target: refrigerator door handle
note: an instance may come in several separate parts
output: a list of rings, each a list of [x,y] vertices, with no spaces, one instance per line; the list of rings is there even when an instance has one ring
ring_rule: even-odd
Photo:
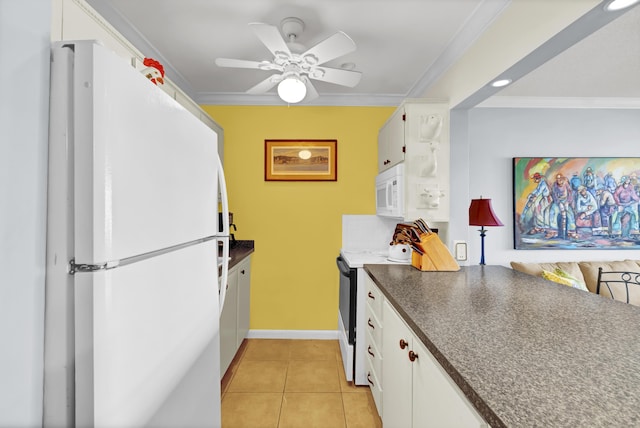
[[[223,243],[222,249],[222,253],[221,272],[219,280],[220,281],[219,288],[219,302],[220,316],[222,313],[226,297],[226,293],[228,278],[229,254],[229,237],[221,237],[217,239]]]
[[[221,238],[223,244],[222,251],[222,261],[219,291],[219,305],[220,314],[221,316],[226,298],[226,292],[228,279],[229,261],[229,215],[228,198],[225,178],[222,163],[218,155],[217,159],[218,163],[218,178],[222,207],[222,217],[223,229],[221,233],[222,237]]]
[[[68,272],[71,276],[79,272],[94,272],[98,271],[111,269],[115,268],[119,266],[119,261],[108,262],[100,264],[96,264],[76,263],[74,258],[69,261],[68,268]]]
[[[220,159],[218,155],[217,159],[218,167],[217,169],[218,173],[218,178],[220,194],[222,206],[222,230],[221,235],[228,237],[230,233],[229,218],[229,214],[228,197],[223,167]]]

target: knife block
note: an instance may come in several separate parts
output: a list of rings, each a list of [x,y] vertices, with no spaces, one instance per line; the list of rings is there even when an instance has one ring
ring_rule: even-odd
[[[412,266],[421,271],[457,271],[461,269],[447,248],[436,233],[420,234],[420,245],[426,252],[421,255],[417,252],[413,250],[411,261]]]

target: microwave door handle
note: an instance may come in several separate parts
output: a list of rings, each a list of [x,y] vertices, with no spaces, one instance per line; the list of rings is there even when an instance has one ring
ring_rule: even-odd
[[[392,194],[393,190],[393,186],[391,181],[388,181],[386,185],[386,201],[387,209],[391,209],[393,207]]]

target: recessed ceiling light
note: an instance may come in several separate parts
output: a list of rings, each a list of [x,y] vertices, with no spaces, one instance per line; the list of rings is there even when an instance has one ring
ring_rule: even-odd
[[[617,11],[631,6],[635,4],[640,0],[610,0],[604,6],[605,10],[610,11]]]
[[[494,87],[498,88],[499,87],[503,87],[508,85],[513,81],[510,79],[499,79],[501,80],[497,80],[491,83],[491,86]]]

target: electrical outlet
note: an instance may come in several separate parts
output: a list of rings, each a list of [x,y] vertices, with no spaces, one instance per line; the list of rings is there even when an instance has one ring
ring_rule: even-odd
[[[461,261],[466,261],[467,259],[467,243],[464,241],[454,241],[454,252],[456,260]]]

